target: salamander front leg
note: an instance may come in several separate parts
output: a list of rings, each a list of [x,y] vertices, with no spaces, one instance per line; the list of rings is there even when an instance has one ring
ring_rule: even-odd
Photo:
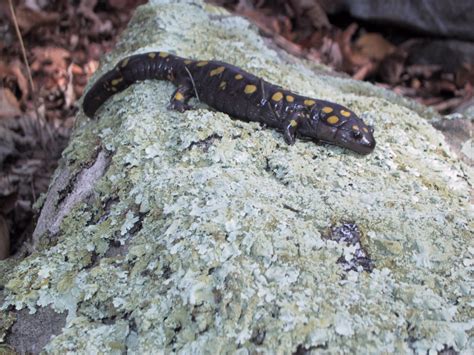
[[[295,120],[291,120],[286,126],[284,129],[284,139],[287,144],[292,145],[295,143],[296,137],[296,133],[297,121]]]
[[[295,143],[298,124],[299,124],[300,116],[297,114],[293,114],[285,121],[284,125],[285,124],[283,131],[285,142],[290,145],[292,145]]]
[[[184,111],[189,109],[192,107],[188,103],[189,99],[194,96],[194,92],[192,88],[185,85],[180,85],[174,92],[169,104],[168,107],[169,110],[176,110],[180,112],[184,112]]]

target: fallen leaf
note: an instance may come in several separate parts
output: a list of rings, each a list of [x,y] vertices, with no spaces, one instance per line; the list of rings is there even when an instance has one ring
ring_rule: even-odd
[[[15,7],[15,13],[17,21],[23,35],[29,33],[32,29],[43,26],[56,24],[60,18],[60,14],[53,12],[45,12],[40,10],[36,10],[23,5]],[[11,14],[9,14],[10,18],[11,20]]]
[[[463,102],[463,98],[459,97],[457,97],[447,100],[443,100],[438,104],[433,105],[434,108],[440,112],[448,111],[449,110],[450,111],[457,107]]]
[[[6,63],[0,62],[0,82],[3,82],[5,88],[8,88],[16,97],[19,101],[23,101],[28,97],[29,93],[29,88],[28,81],[26,77],[23,72],[24,65],[17,59],[15,59],[7,65]]]
[[[359,26],[355,23],[351,23],[342,33],[338,33],[335,38],[341,50],[343,61],[342,69],[348,73],[352,73],[356,71],[361,67],[365,66],[370,63],[370,59],[364,55],[353,51],[352,48],[351,39],[357,30]]]
[[[109,5],[113,8],[121,10],[128,9],[134,9],[137,5],[137,3],[140,4],[147,2],[143,0],[139,1],[135,0],[108,0],[108,5]]]
[[[374,64],[369,62],[358,69],[352,76],[354,79],[358,80],[362,80],[369,76],[374,70]]]
[[[34,71],[44,70],[47,74],[54,74],[59,69],[66,71],[70,57],[70,52],[63,48],[49,46],[51,47],[34,47],[32,50],[34,57],[34,59],[31,65],[31,69]]]
[[[21,99],[24,100],[28,97],[29,93],[29,87],[28,80],[23,70],[24,66],[19,60],[15,60],[10,63],[9,68],[12,75],[14,76],[21,91]]]
[[[291,3],[296,13],[297,21],[301,22],[301,17],[308,17],[313,27],[318,30],[323,29],[329,29],[331,26],[328,18],[326,12],[318,0],[295,0],[290,2]]]
[[[13,93],[7,88],[0,88],[0,118],[14,117],[15,116],[21,114],[21,110],[19,108],[19,103],[17,99]]]
[[[386,40],[383,36],[378,33],[365,33],[358,38],[355,44],[355,49],[359,54],[364,56],[372,60],[377,61],[381,61],[387,56],[395,52],[396,47]]]
[[[455,76],[455,81],[458,86],[463,86],[467,84],[474,85],[474,64],[471,64],[465,63],[456,71]]]
[[[378,68],[378,72],[377,73],[381,80],[390,84],[394,85],[399,83],[403,72],[405,68],[405,63],[407,56],[406,52],[403,50],[397,50],[397,51],[389,55],[383,59]]]
[[[328,37],[324,37],[322,45],[319,50],[321,54],[320,55],[323,62],[327,64],[331,64],[335,68],[342,68],[343,64],[343,55],[339,43],[334,41]]]
[[[434,74],[441,71],[441,66],[439,65],[433,65],[413,64],[415,65],[410,65],[405,68],[405,71],[411,76],[416,76],[421,77],[427,79],[431,78]]]
[[[98,33],[112,33],[113,28],[113,24],[109,19],[103,20],[97,15],[95,14],[94,9],[97,4],[98,0],[81,0],[78,10],[78,12],[86,18],[90,20],[94,23],[93,28],[93,32]]]

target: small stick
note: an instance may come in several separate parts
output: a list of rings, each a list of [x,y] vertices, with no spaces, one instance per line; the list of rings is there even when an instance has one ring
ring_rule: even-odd
[[[200,101],[198,93],[196,87],[194,80],[191,73],[190,72],[187,67],[188,66],[184,66],[184,67],[186,70],[191,80],[193,87],[194,91],[196,95],[197,100]]]
[[[9,0],[9,5],[12,16],[12,18],[16,33],[19,40],[23,58],[25,65],[27,69],[28,79],[30,86],[36,117],[36,128],[37,132],[40,137],[41,144],[44,149],[47,145],[43,137],[40,133],[41,131],[41,127],[40,122],[44,123],[44,126],[50,138],[52,137],[49,127],[46,122],[42,122],[44,118],[39,114],[38,103],[34,85],[32,78],[30,67],[28,61],[24,44],[20,30],[17,20],[13,5],[12,0]]]

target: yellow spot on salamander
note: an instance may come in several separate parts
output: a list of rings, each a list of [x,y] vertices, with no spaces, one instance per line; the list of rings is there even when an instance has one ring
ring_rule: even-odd
[[[192,62],[192,60],[186,59],[185,61],[184,59],[184,64],[187,65],[191,64]]]
[[[278,102],[283,98],[283,94],[281,92],[277,92],[273,94],[272,99],[273,101]]]
[[[116,78],[118,79],[114,79],[111,81],[111,85],[114,86],[118,85],[122,80],[123,82],[123,78]]]
[[[295,127],[298,125],[297,121],[295,120],[291,120],[290,122],[290,126]]]
[[[125,68],[127,65],[129,61],[129,58],[125,58],[120,64],[120,67]]]
[[[304,99],[304,105],[308,106],[312,106],[316,103],[315,100],[310,99],[306,99],[305,101]]]
[[[330,124],[336,124],[339,120],[339,118],[337,116],[333,115],[331,116],[327,119],[327,122]]]
[[[345,117],[349,117],[351,114],[350,112],[345,110],[341,110],[340,113],[342,115]]]
[[[221,90],[225,90],[226,88],[226,81],[221,81],[219,85],[219,87]]]
[[[291,103],[294,102],[294,97],[291,95],[287,95],[286,97],[286,101]]]
[[[238,75],[235,75],[235,79],[238,80],[244,79],[242,78],[244,77],[240,74],[236,74]]]
[[[367,133],[369,132],[368,128],[364,127],[363,126],[363,130],[366,134]]]
[[[183,97],[182,93],[178,92],[177,91],[174,97],[177,101],[183,101],[184,99],[184,95]]]
[[[325,113],[329,113],[333,112],[333,108],[326,106],[327,107],[323,107],[322,111]]]
[[[202,67],[208,64],[208,61],[201,61],[196,64],[198,67]]]
[[[117,88],[113,87],[110,89],[114,92],[118,91],[117,90]]]
[[[360,130],[359,126],[357,125],[353,125],[352,128],[353,130],[358,131]]]
[[[149,53],[148,56],[149,58],[154,59],[156,57],[156,53],[152,52],[153,53]]]
[[[221,74],[225,69],[224,65],[210,71],[209,75],[212,77],[213,76]]]
[[[245,94],[250,94],[254,93],[257,89],[258,88],[254,85],[250,84],[248,85],[246,85],[244,90]]]
[[[159,55],[161,58],[165,58],[169,56],[169,53],[165,52],[160,52]]]

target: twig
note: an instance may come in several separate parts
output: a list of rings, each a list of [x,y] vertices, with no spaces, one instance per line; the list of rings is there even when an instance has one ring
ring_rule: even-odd
[[[24,44],[14,9],[13,5],[12,0],[9,0],[9,5],[15,30],[20,43],[21,50],[24,62],[27,69],[28,80],[30,85],[31,93],[33,100],[34,108],[36,116],[36,130],[39,137],[43,149],[47,149],[47,139],[44,139],[41,128],[41,124],[42,122],[44,127],[48,136],[48,139],[52,138],[52,134],[50,130],[49,125],[44,121],[43,117],[39,115],[38,103],[35,89],[31,73],[30,67],[28,61]]]
[[[441,112],[456,108],[463,101],[463,97],[455,97],[450,99],[441,102],[437,104],[432,105],[433,108],[439,112]]]
[[[193,78],[192,75],[189,70],[185,65],[184,67],[188,74],[191,80],[195,94],[196,94],[196,98],[199,102],[200,101],[196,86]]]

